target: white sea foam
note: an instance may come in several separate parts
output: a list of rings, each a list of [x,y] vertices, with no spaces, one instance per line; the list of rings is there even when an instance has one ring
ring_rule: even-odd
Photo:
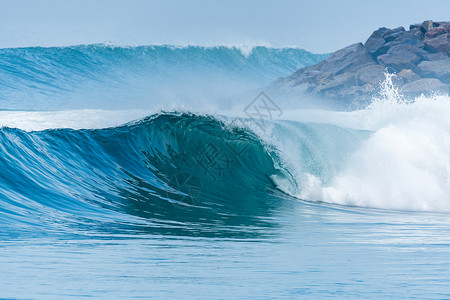
[[[317,176],[298,170],[298,180],[301,187],[296,196],[303,199],[314,201],[321,201],[340,204],[389,209],[427,211],[450,211],[450,97],[446,95],[428,97],[422,96],[409,101],[399,94],[388,78],[384,84],[384,91],[367,109],[343,114],[334,114],[337,118],[333,120],[333,112],[326,114],[330,123],[346,125],[356,128],[373,130],[373,134],[359,145],[356,150],[347,156],[343,168],[327,183],[322,182]]]
[[[152,113],[150,111],[142,110],[89,110],[50,111],[0,111],[0,127],[5,127],[18,128],[27,131],[34,131],[58,128],[85,129],[93,129],[117,126],[127,122],[142,118]]]

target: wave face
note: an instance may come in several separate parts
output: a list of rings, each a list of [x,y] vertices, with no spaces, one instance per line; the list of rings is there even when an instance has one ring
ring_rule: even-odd
[[[109,232],[124,229],[147,233],[220,235],[226,229],[236,231],[240,228],[251,235],[257,233],[259,227],[271,226],[265,219],[280,201],[272,177],[289,178],[289,173],[282,171],[281,162],[275,151],[265,144],[249,130],[227,127],[224,123],[210,117],[171,113],[154,115],[136,123],[107,129],[85,130],[55,129],[28,133],[17,129],[3,128],[0,133],[0,169],[0,196],[4,199],[0,203],[0,223],[26,226],[49,226],[57,231],[62,229],[57,225],[61,222],[77,231],[97,225],[101,228],[107,226]]]
[[[211,103],[214,99],[228,97],[267,85],[278,77],[287,75],[304,66],[317,63],[327,56],[312,54],[302,49],[290,48],[275,49],[260,46],[245,50],[234,47],[168,46],[154,46],[122,47],[103,45],[84,45],[69,47],[0,49],[0,109],[60,109],[77,108],[128,109],[132,108],[145,109],[170,105],[194,107]]]

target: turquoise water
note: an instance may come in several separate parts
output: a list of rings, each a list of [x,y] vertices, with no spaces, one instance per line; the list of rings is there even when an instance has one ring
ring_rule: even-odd
[[[1,111],[0,150],[0,298],[27,299],[103,298],[109,299],[160,298],[222,299],[227,298],[257,299],[278,298],[404,298],[437,299],[450,298],[448,285],[449,269],[450,154],[449,97],[443,96],[406,101],[389,88],[368,107],[357,111],[306,110],[300,106],[290,112],[268,98],[264,100],[282,117],[261,119],[247,111],[255,102],[258,89],[304,65],[324,59],[300,49],[275,49],[259,47],[248,53],[232,48],[150,46],[127,48],[94,45],[57,48],[4,49],[0,51],[0,102],[6,110]],[[253,96],[236,110],[212,112],[199,101],[199,92],[210,103],[233,108],[230,98],[240,103],[248,92]],[[260,112],[267,108],[259,101]]]

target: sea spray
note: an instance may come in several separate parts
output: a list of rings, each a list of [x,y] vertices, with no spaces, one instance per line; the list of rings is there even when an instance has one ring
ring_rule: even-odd
[[[349,205],[401,210],[436,211],[450,211],[450,150],[450,102],[450,98],[446,95],[427,97],[423,96],[410,100],[403,97],[392,83],[392,75],[388,74],[382,86],[382,93],[367,109],[351,114],[363,128],[372,130],[371,136],[359,144],[356,151],[349,153],[345,160],[345,165],[332,178],[329,182],[323,182],[319,176],[306,172],[301,172],[303,180],[307,181],[297,196],[302,199]]]

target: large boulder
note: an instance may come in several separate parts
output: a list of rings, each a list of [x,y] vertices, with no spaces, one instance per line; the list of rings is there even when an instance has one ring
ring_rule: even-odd
[[[443,93],[448,93],[449,89],[447,85],[443,83],[438,79],[434,78],[423,78],[406,84],[401,87],[401,91],[402,93],[415,95],[424,93],[425,94],[436,93],[434,92]]]
[[[439,79],[443,82],[450,83],[450,58],[447,58],[442,60],[426,61],[422,61],[417,67],[415,71],[423,77],[428,78],[435,78]]]
[[[329,56],[326,60],[316,65],[303,68],[294,74],[300,77],[305,77],[316,76],[320,73],[328,73],[331,75],[337,75],[346,72],[352,71],[361,66],[369,64],[374,64],[375,62],[366,49],[362,43],[357,43],[337,51]]]
[[[368,51],[374,58],[380,55],[385,54],[394,43],[391,43],[403,34],[404,34],[405,30],[402,26],[391,30],[383,27],[375,31],[369,38],[364,45]]]
[[[445,53],[441,52],[435,53],[430,53],[428,52],[422,55],[422,56],[424,60],[430,61],[439,60],[443,60],[449,58],[449,56]]]
[[[442,52],[448,54],[450,54],[450,34],[446,32],[441,34],[440,34],[432,38],[428,38],[426,37],[424,41],[425,47],[426,50],[430,52]]]
[[[412,68],[420,62],[420,57],[414,53],[400,48],[393,51],[390,51],[386,54],[382,55],[378,57],[378,61],[383,65],[387,67],[390,72],[397,72],[403,69],[408,68]]]
[[[376,64],[369,64],[358,68],[355,72],[355,77],[357,80],[358,85],[363,85],[368,84],[377,85],[385,79],[385,77],[384,73],[386,72],[386,68],[380,65]]]
[[[425,40],[433,39],[434,38],[442,34],[444,34],[448,32],[447,30],[448,29],[443,26],[441,27],[436,27],[431,29],[427,32],[426,32],[425,36]]]
[[[299,70],[287,79],[292,85],[297,86],[301,83],[304,88],[312,91],[315,93],[319,93],[348,86],[357,85],[358,83],[358,76],[355,76],[360,67],[369,65],[376,66],[376,63],[365,48],[360,42],[349,46],[334,53],[325,60],[318,64],[306,67]]]
[[[421,24],[420,29],[423,33],[426,33],[427,32],[434,27],[435,27],[432,21],[430,20],[426,20],[428,21],[425,21]]]
[[[395,81],[396,84],[401,85],[411,82],[421,79],[421,77],[412,70],[410,69],[403,69],[398,73],[396,74]]]

